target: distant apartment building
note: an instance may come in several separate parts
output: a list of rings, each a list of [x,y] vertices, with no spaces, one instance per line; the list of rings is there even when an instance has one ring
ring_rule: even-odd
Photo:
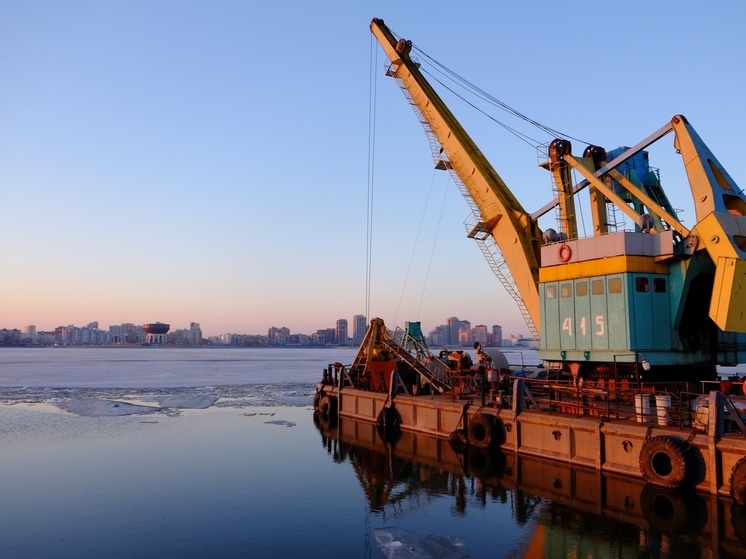
[[[348,339],[348,321],[345,319],[339,319],[336,323],[336,343],[339,345],[346,346]]]
[[[467,347],[472,346],[474,342],[478,342],[485,347],[493,347],[502,345],[502,330],[500,326],[494,324],[491,333],[486,325],[478,325],[472,328],[471,323],[467,320],[461,320],[456,317],[452,317],[447,320],[445,325],[439,325],[427,335],[427,344],[432,348]]]
[[[137,325],[130,323],[124,323],[119,325],[113,325],[109,326],[109,335],[110,343],[115,344],[133,344],[144,343],[146,338],[146,334],[142,325]]]
[[[458,345],[463,346],[468,346],[473,343],[473,339],[471,325],[470,321],[461,321],[461,324],[459,328]]]
[[[269,345],[285,345],[289,342],[290,334],[290,330],[286,327],[276,328],[278,327],[271,327],[268,331]]]
[[[361,345],[367,331],[367,320],[365,315],[358,314],[353,317],[353,342],[356,347],[358,347]]]
[[[492,325],[492,339],[491,341],[493,346],[497,347],[501,347],[503,344],[503,340],[502,329],[500,325]]]
[[[317,332],[312,335],[312,341],[313,345],[325,345],[328,343],[332,343],[327,340],[327,336],[328,330],[317,330]]]
[[[451,317],[446,320],[447,332],[447,338],[445,341],[445,345],[457,345],[459,338],[459,331],[461,327],[461,320],[456,317]]]
[[[448,337],[448,330],[447,326],[443,325],[439,325],[433,330],[428,334],[427,339],[428,346],[432,348],[442,347],[446,347],[448,345],[447,341]]]
[[[55,329],[54,341],[59,344],[68,345],[106,345],[111,343],[111,337],[109,331],[102,330],[98,329],[98,322],[94,322],[84,327],[77,327],[73,325],[61,326]]]
[[[178,329],[171,331],[168,335],[168,342],[171,344],[187,346],[198,346],[202,344],[202,332],[199,323],[193,322],[188,329]]]
[[[483,346],[487,347],[487,346],[491,345],[488,333],[487,325],[476,325],[472,330],[472,343],[479,342]]]

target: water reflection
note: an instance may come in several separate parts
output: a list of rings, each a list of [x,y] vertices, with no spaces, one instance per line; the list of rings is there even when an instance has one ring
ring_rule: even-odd
[[[462,455],[454,452],[445,440],[405,432],[395,441],[384,442],[375,426],[346,419],[331,422],[314,419],[324,445],[334,462],[352,466],[372,513],[404,517],[411,508],[426,506],[433,499],[451,498],[451,513],[457,516],[467,516],[471,507],[509,510],[513,520],[525,531],[520,545],[508,552],[505,557],[550,558],[581,557],[588,559],[611,557],[626,558],[717,558],[746,557],[746,509],[714,496],[676,491],[651,486],[634,479],[534,458],[471,449]]]

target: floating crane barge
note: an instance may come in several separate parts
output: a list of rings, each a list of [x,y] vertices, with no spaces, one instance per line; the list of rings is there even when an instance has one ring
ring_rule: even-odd
[[[394,36],[381,19],[373,19],[370,27],[390,61],[386,73],[397,82],[429,137],[436,168],[449,172],[474,214],[467,224],[467,235],[475,239],[501,283],[516,302],[539,346],[538,356],[547,365],[539,379],[513,378],[497,357],[478,366],[429,353],[416,323],[391,333],[380,319],[374,319],[352,365],[331,364],[318,386],[314,404],[316,415],[329,421],[347,417],[378,423],[383,437],[395,437],[402,429],[449,439],[455,447],[495,448],[642,478],[651,484],[668,487],[692,486],[709,493],[727,495],[746,506],[746,400],[719,388],[716,367],[746,362],[746,197],[682,114],[634,146],[610,151],[591,144],[576,158],[568,139],[558,138],[549,143],[542,166],[551,174],[554,198],[532,214],[526,211],[421,73],[420,64],[411,57],[412,42]],[[684,163],[696,213],[696,224],[688,229],[678,219],[655,170],[649,166],[646,148],[670,133]],[[575,198],[587,191],[593,220],[593,236],[578,237]],[[538,219],[555,209],[558,228],[539,229]],[[613,217],[619,211],[634,223],[634,230],[621,230]],[[573,185],[573,172],[583,179]]]

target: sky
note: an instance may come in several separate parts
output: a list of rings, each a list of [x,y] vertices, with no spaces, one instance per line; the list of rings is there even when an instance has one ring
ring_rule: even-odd
[[[518,310],[463,227],[470,210],[447,173],[435,171],[425,133],[394,81],[384,76],[386,58],[368,30],[371,18],[382,17],[396,35],[412,40],[416,48],[522,113],[569,136],[609,148],[637,143],[683,113],[738,184],[746,184],[743,98],[746,3],[677,1],[608,3],[498,2],[287,1],[283,2],[215,1],[34,1],[0,3],[0,218],[3,256],[0,277],[0,328],[52,329],[61,325],[167,322],[177,329],[199,321],[205,334],[265,333],[271,325],[307,334],[360,314],[383,317],[389,327],[419,320],[426,332],[453,316],[475,324],[502,325],[504,334],[528,333]],[[554,138],[491,107],[490,119],[444,90],[444,100],[528,212],[551,200],[550,176],[538,167],[536,148],[504,130],[495,119],[545,144]],[[693,226],[693,206],[683,168],[669,137],[650,149],[651,166],[660,167],[663,185],[685,226]],[[584,145],[574,141],[574,154],[581,155]]]

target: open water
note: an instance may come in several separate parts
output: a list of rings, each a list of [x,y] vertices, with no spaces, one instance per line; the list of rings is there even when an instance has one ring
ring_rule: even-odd
[[[0,349],[0,557],[83,558],[156,557],[349,558],[643,558],[746,557],[746,512],[728,501],[652,489],[632,480],[502,454],[458,456],[444,444],[405,436],[397,442],[383,443],[370,425],[315,423],[311,403],[315,384],[328,362],[352,362],[353,349],[118,349],[50,348],[46,349]]]

